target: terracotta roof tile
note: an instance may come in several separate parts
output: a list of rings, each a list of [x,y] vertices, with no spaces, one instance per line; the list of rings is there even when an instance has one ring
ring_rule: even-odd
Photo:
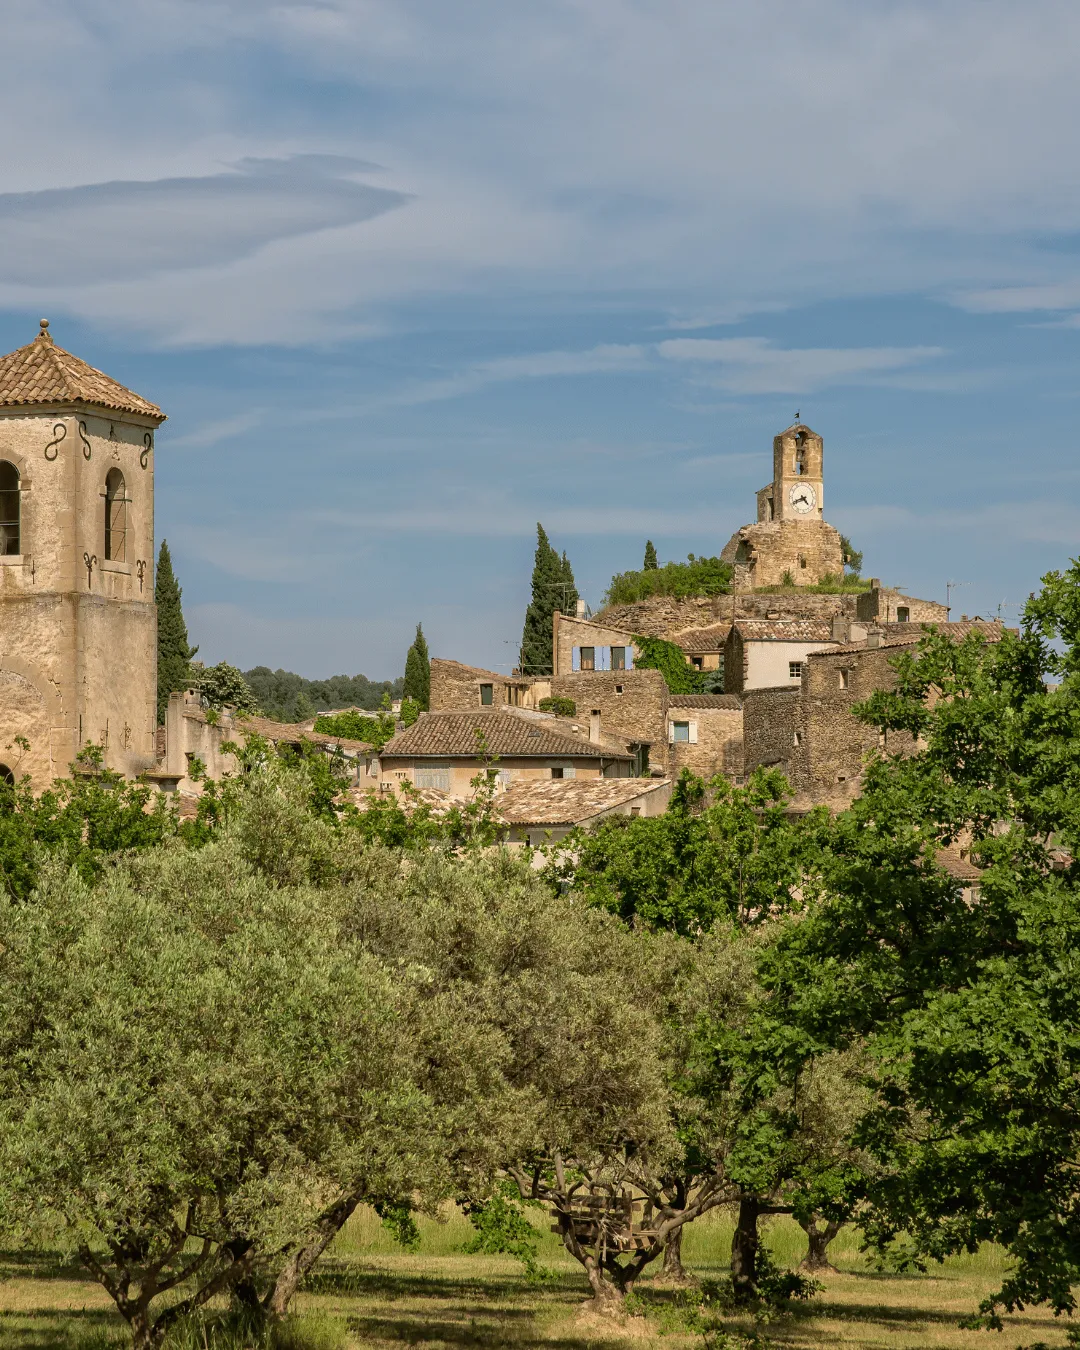
[[[832,637],[831,623],[824,620],[796,619],[760,620],[738,620],[735,626],[745,641],[805,641],[830,642]]]
[[[466,712],[430,712],[422,714],[415,724],[395,735],[382,750],[383,757],[409,757],[421,755],[463,757],[477,757],[477,730],[483,731],[488,754],[516,757],[584,757],[614,759],[632,759],[631,753],[608,745],[600,745],[548,728],[538,717],[520,716],[504,710],[481,710]]]
[[[497,799],[496,808],[500,818],[510,824],[545,826],[574,825],[669,786],[669,780],[645,779],[595,779],[534,780],[516,783]]]
[[[731,622],[721,622],[704,627],[687,629],[676,634],[672,640],[686,653],[709,653],[722,651],[731,628]]]
[[[161,409],[55,344],[43,326],[33,342],[0,358],[0,407],[69,404],[85,404],[140,414],[159,421],[165,420]]]
[[[974,620],[973,621],[939,622],[931,623],[929,627],[957,641],[961,641],[973,632],[980,632],[988,642],[1000,641],[1005,628],[998,620],[986,621]],[[922,623],[891,623],[879,625],[880,636],[877,646],[892,648],[916,645],[926,634],[926,629]],[[862,641],[836,645],[825,652],[811,655],[827,655],[855,653],[874,649]]]

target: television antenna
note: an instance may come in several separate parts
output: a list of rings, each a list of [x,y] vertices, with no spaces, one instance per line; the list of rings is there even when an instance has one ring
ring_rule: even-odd
[[[964,581],[957,581],[951,580],[946,582],[947,596],[947,611],[951,612],[951,595],[953,590],[970,583]]]

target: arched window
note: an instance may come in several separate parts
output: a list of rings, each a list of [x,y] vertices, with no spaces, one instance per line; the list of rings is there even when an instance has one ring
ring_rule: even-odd
[[[806,471],[806,441],[804,433],[800,432],[796,435],[795,452],[795,472],[796,476],[802,476]]]
[[[17,467],[8,461],[0,461],[0,555],[18,555],[20,551],[20,476]]]
[[[124,476],[118,468],[112,468],[106,477],[105,508],[105,527],[104,556],[106,560],[122,562],[126,560],[127,507],[126,488]]]

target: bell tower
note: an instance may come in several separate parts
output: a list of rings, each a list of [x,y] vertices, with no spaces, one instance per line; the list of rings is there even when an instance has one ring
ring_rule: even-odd
[[[156,608],[154,602],[154,432],[166,418],[159,408],[56,345],[44,319],[32,343],[0,358],[0,776],[29,776],[37,792],[65,773],[78,751],[88,744],[100,746],[107,766],[131,777],[153,767],[156,759]]]
[[[804,424],[798,422],[773,438],[773,482],[758,492],[758,522],[777,520],[823,521],[823,439]]]

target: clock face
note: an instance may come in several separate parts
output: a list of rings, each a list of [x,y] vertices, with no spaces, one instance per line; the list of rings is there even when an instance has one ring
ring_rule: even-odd
[[[794,511],[804,514],[813,510],[817,502],[815,488],[809,484],[794,484],[789,491],[789,502]]]

